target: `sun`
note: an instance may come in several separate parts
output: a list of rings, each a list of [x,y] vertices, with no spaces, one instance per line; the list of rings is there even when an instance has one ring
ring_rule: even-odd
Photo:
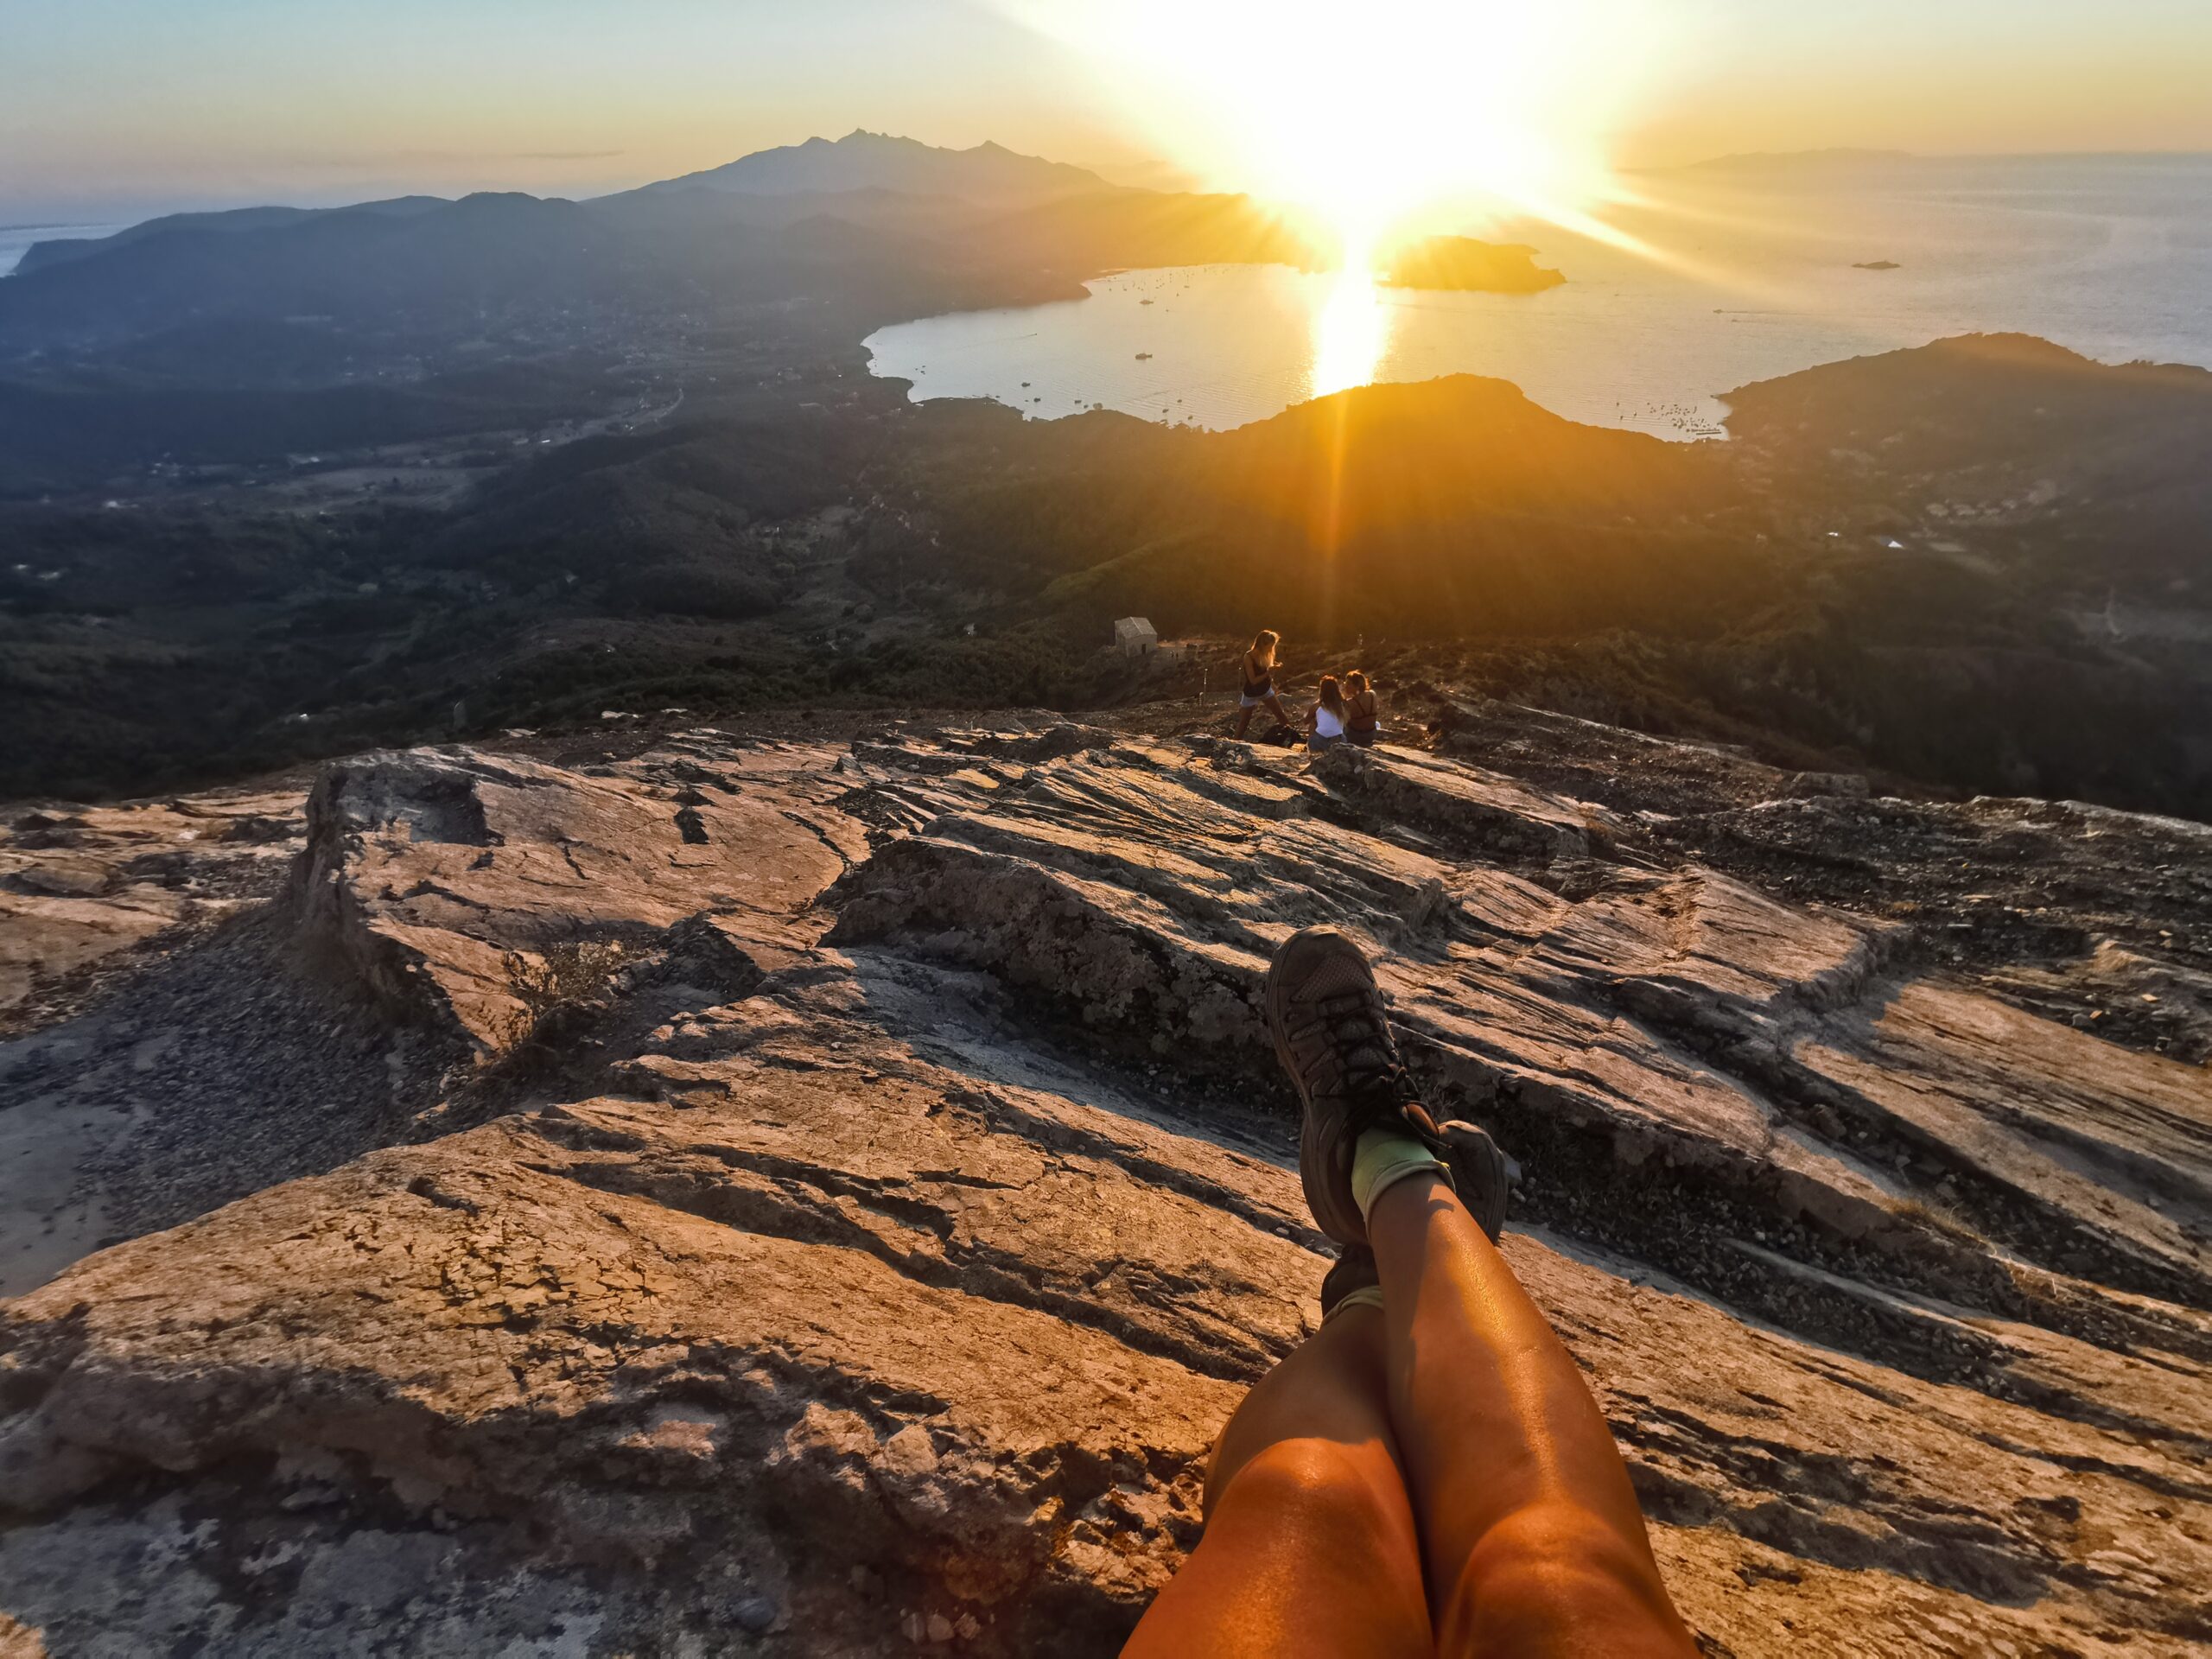
[[[1657,0],[1001,0],[1013,15],[1077,48],[1158,147],[1214,181],[1308,209],[1342,242],[1349,270],[1373,257],[1392,235],[1449,218],[1542,216],[1573,224],[1609,194],[1608,143],[1633,115],[1666,56],[1666,11]]]

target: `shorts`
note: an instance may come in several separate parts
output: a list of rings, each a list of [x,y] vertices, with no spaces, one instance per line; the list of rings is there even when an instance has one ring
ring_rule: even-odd
[[[1341,735],[1326,736],[1317,733],[1310,735],[1307,741],[1308,753],[1316,754],[1325,752],[1344,740]]]
[[[1354,729],[1346,731],[1346,739],[1356,747],[1365,748],[1373,747],[1379,734],[1379,729],[1369,729],[1362,730]]]
[[[1259,695],[1240,695],[1239,705],[1241,709],[1249,709],[1259,708],[1275,695],[1271,690]]]

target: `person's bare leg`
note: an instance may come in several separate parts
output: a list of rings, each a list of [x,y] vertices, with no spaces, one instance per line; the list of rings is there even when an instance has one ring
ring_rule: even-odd
[[[1419,1522],[1440,1654],[1501,1659],[1678,1659],[1696,1652],[1662,1584],[1634,1491],[1608,1427],[1574,1363],[1489,1238],[1443,1180],[1429,1173],[1400,1180],[1376,1196],[1366,1221],[1385,1297],[1391,1417]]]
[[[1459,1659],[1694,1659],[1694,1649],[1662,1586],[1625,1467],[1579,1370],[1491,1241],[1503,1223],[1508,1169],[1503,1154],[1476,1126],[1437,1120],[1421,1099],[1390,1030],[1387,1001],[1363,946],[1345,932],[1325,927],[1302,930],[1279,944],[1268,973],[1263,1006],[1278,1058],[1302,1099],[1300,1180],[1318,1228],[1347,1249],[1370,1248],[1385,1313],[1390,1419],[1418,1524],[1440,1652]],[[1443,1177],[1448,1167],[1467,1201]]]
[[[1239,741],[1244,737],[1255,711],[1256,705],[1243,704],[1240,706],[1234,737]]]
[[[1123,1650],[1128,1659],[1426,1659],[1433,1652],[1415,1525],[1389,1427],[1382,1314],[1373,1307],[1346,1306],[1260,1382],[1236,1411],[1216,1449],[1207,1484],[1205,1533],[1185,1566],[1160,1593]]]

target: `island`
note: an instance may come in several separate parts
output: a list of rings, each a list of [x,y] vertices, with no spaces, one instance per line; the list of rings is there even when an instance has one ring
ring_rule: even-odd
[[[1410,245],[1398,254],[1382,279],[1389,286],[1443,290],[1534,294],[1567,283],[1563,273],[1535,264],[1536,249],[1525,245],[1497,245],[1463,237],[1433,236]]]
[[[1872,261],[1854,263],[1853,269],[1871,271],[1891,271],[1902,268],[1897,262],[1884,259]]]

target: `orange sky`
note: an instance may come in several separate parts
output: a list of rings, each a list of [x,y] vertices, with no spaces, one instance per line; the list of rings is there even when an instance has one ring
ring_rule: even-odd
[[[1039,24],[1080,9],[1079,0],[632,0],[620,5],[575,0],[390,0],[372,9],[309,0],[16,0],[0,74],[0,220],[235,200],[332,200],[414,188],[448,193],[489,187],[586,194],[717,163],[753,149],[864,126],[962,146],[986,138],[1081,162],[1166,160],[1225,186],[1276,184],[1230,144],[1190,139],[1189,82],[1107,63]],[[2212,148],[2212,6],[2202,0],[1866,0],[1851,8],[1781,7],[1750,0],[1620,0],[1650,61],[1624,64],[1614,30],[1586,42],[1581,67],[1612,89],[1584,137],[1612,164],[1669,163],[1728,151],[1847,145],[1950,151]],[[1496,52],[1462,47],[1513,85],[1510,41]],[[1261,29],[1280,28],[1284,2],[1246,8]],[[1427,41],[1381,42],[1417,66]],[[1331,27],[1375,10],[1336,7]],[[1522,12],[1499,10],[1501,41]]]

